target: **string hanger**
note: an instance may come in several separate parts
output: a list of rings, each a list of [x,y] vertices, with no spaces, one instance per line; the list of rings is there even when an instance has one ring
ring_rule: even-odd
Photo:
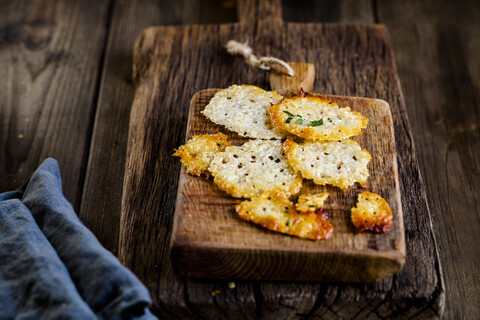
[[[248,64],[254,67],[262,70],[273,71],[287,75],[293,77],[295,74],[294,70],[284,61],[280,59],[273,57],[261,57],[258,59],[252,52],[252,48],[248,46],[248,42],[243,43],[233,40],[227,41],[226,48],[227,52],[233,55],[238,55],[243,56]]]

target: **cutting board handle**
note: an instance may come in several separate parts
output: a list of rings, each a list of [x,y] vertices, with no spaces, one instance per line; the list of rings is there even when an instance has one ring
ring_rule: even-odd
[[[315,79],[315,68],[313,64],[308,63],[292,62],[287,62],[295,73],[293,77],[283,74],[276,73],[274,72],[270,72],[269,79],[271,90],[279,92],[280,90],[286,96],[287,92],[294,93],[298,92],[301,89],[306,92],[309,92],[313,90],[314,83]]]
[[[245,29],[253,29],[262,34],[263,29],[275,30],[283,25],[282,10],[282,4],[281,0],[237,0],[237,12],[239,23]]]
[[[263,36],[267,37],[274,33],[279,32],[283,25],[282,10],[282,0],[237,0],[237,10],[240,26],[244,29],[243,33],[247,35],[253,35],[258,40],[262,41]],[[308,63],[288,62],[296,74],[293,78],[282,74],[278,74],[271,72],[269,77],[271,90],[282,91],[288,90],[297,91],[301,88],[306,91],[312,91],[315,78],[315,69],[313,65]],[[256,43],[255,46],[262,47],[261,43]],[[238,39],[240,42],[244,39]]]

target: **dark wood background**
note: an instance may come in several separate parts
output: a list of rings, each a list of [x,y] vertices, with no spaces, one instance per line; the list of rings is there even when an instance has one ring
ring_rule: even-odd
[[[114,253],[118,253],[119,222],[129,114],[134,92],[131,69],[133,44],[141,30],[152,25],[170,25],[232,22],[236,20],[236,2],[230,0],[178,1],[79,0],[75,1],[31,0],[0,0],[0,192],[17,188],[47,156],[58,159],[62,172],[64,191],[86,225],[96,234],[103,245]],[[370,1],[303,1],[283,0],[284,21],[314,22],[383,23],[389,28],[422,176],[426,186],[427,196],[442,265],[446,290],[445,319],[480,319],[480,251],[476,242],[480,233],[480,93],[480,1]],[[262,297],[255,293],[253,304],[261,303]]]

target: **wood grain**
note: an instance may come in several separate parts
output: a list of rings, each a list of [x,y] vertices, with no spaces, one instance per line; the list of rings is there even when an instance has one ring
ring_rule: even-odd
[[[197,91],[210,87],[225,87],[232,83],[253,83],[266,87],[266,76],[243,66],[243,61],[237,62],[224,54],[223,44],[232,38],[243,41],[249,38],[255,52],[277,56],[288,61],[309,62],[327,67],[317,71],[315,92],[335,94],[365,96],[384,99],[390,104],[397,142],[400,184],[403,197],[407,246],[407,259],[403,272],[367,286],[254,282],[249,293],[256,299],[255,314],[266,318],[308,315],[322,319],[327,314],[350,318],[360,314],[370,317],[436,317],[443,311],[443,286],[429,214],[416,162],[403,99],[401,93],[388,34],[383,26],[370,26],[282,24],[278,16],[281,6],[272,2],[247,1],[239,3],[240,23],[215,26],[194,26],[154,28],[146,30],[139,38],[134,60],[138,87],[132,108],[122,210],[119,257],[151,288],[159,312],[167,306],[186,304],[185,308],[205,317],[211,312],[226,315],[221,311],[228,309],[229,300],[212,296],[209,291],[214,286],[222,287],[226,283],[187,282],[183,297],[178,296],[176,289],[169,291],[166,280],[176,288],[178,283],[170,273],[170,250],[166,245],[170,237],[173,208],[172,201],[179,165],[170,155],[172,149],[183,142],[189,98]],[[237,296],[235,301],[251,309],[251,300]],[[268,13],[276,14],[256,23],[254,18]],[[292,295],[291,292],[300,292],[305,295]],[[297,50],[300,43],[303,50]]]
[[[288,62],[289,65],[295,73],[295,76],[290,76],[273,72],[269,73],[270,90],[275,91],[285,91],[287,90],[298,91],[302,88],[305,92],[309,92],[313,89],[315,78],[315,68],[313,64],[308,63]]]
[[[364,189],[357,185],[345,190],[333,187],[318,186],[305,180],[301,193],[314,193],[327,191],[331,194],[325,206],[329,214],[329,220],[334,227],[334,235],[326,241],[308,241],[264,230],[238,218],[233,206],[241,201],[229,196],[205,179],[188,175],[183,168],[180,175],[172,240],[173,257],[177,269],[184,275],[202,278],[311,281],[372,282],[400,270],[405,260],[405,249],[402,213],[398,183],[396,156],[391,115],[389,105],[381,100],[335,96],[325,96],[341,106],[348,106],[370,119],[368,127],[353,139],[373,155],[369,165],[370,176]],[[389,202],[394,214],[393,231],[386,234],[376,234],[357,232],[351,223],[349,209],[355,205],[356,195],[364,190],[371,190],[381,195]],[[249,139],[243,139],[206,119],[201,113],[217,90],[210,89],[199,92],[192,98],[188,120],[186,140],[198,134],[225,132],[236,143],[243,143]]]
[[[132,75],[132,65],[133,47],[136,39],[142,30],[152,25],[171,25],[220,22],[230,22],[235,20],[235,6],[221,6],[220,1],[206,1],[204,6],[200,6],[198,1],[193,0],[173,1],[114,1],[111,24],[105,57],[90,150],[81,209],[79,215],[82,220],[94,233],[106,248],[118,254],[122,190],[127,148],[128,125],[131,105],[135,92]],[[191,311],[191,306],[195,304],[198,295],[194,294],[191,302],[184,286],[190,282],[181,278],[174,270],[168,259],[169,230],[165,229],[156,235],[165,238],[165,251],[159,252],[155,259],[148,262],[157,271],[162,271],[161,276],[146,284],[151,291],[154,302],[152,309],[160,318],[183,319],[194,318],[198,310]],[[168,185],[168,180],[162,186],[164,195],[161,200],[165,209],[173,213],[176,185]],[[237,310],[245,309],[244,301],[254,301],[252,292],[249,296],[251,285],[246,285],[245,290],[238,284],[239,291],[243,291]],[[159,224],[168,226],[171,222],[169,215],[159,216]],[[196,285],[202,293],[209,292],[212,282],[207,284]],[[208,308],[209,304],[200,303],[203,310]],[[174,124],[173,131],[177,130]]]
[[[480,319],[480,309],[478,305],[480,294],[480,279],[474,270],[480,270],[480,258],[477,240],[480,233],[480,208],[479,204],[480,186],[480,98],[479,94],[480,78],[480,43],[478,35],[480,31],[480,3],[476,1],[421,1],[391,1],[378,3],[378,20],[385,21],[391,32],[400,76],[404,90],[407,109],[411,121],[413,138],[415,142],[422,174],[426,188],[445,278],[446,297],[445,319]],[[414,18],[415,24],[406,24],[404,20]],[[461,16],[461,24],[455,21]]]
[[[132,49],[135,39],[142,30],[152,24],[172,23],[180,20],[179,13],[175,11],[171,3],[166,3],[159,7],[155,6],[153,2],[116,2],[111,14],[111,25],[105,52],[105,60],[102,70],[102,79],[100,86],[94,125],[92,131],[92,137],[80,211],[79,216],[85,224],[98,238],[102,245],[116,254],[118,253],[118,238],[120,222],[120,213],[123,176],[125,166],[126,144],[128,132],[128,118],[134,93],[131,64],[132,58]],[[160,19],[162,10],[174,12],[167,17]]]
[[[205,1],[202,7],[198,1],[184,0],[182,1],[116,1],[112,8],[108,39],[106,43],[104,63],[102,67],[98,101],[96,101],[96,110],[83,193],[79,215],[83,222],[94,232],[105,247],[116,254],[118,250],[118,238],[123,177],[124,171],[130,109],[134,94],[134,89],[132,77],[132,65],[133,47],[136,39],[142,30],[152,25],[232,22],[235,18],[235,8],[219,6],[219,1]]]
[[[46,157],[53,157],[57,159],[61,168],[65,196],[78,208],[81,195],[86,158],[95,107],[96,92],[107,21],[108,1],[72,1],[26,0],[5,2],[0,13],[0,60],[2,64],[0,71],[0,94],[2,98],[0,102],[0,167],[2,171],[0,182],[0,192],[16,189],[27,179]]]

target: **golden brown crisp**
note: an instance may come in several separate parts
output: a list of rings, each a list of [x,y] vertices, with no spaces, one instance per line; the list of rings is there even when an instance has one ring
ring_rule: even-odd
[[[285,98],[270,107],[269,112],[273,124],[277,127],[305,139],[316,140],[343,140],[358,134],[368,125],[368,119],[364,117],[358,112],[351,111],[349,107],[340,107],[335,103],[323,97],[301,92],[300,94],[291,98]]]
[[[199,176],[203,174],[209,179],[211,175],[208,169],[213,158],[216,154],[224,151],[226,147],[232,144],[227,140],[227,136],[221,133],[216,134],[208,134],[195,136],[187,142],[187,144],[180,146],[172,156],[178,156],[183,164],[186,168],[186,172],[192,175]]]
[[[280,189],[287,195],[298,194],[302,185],[302,177],[289,166],[282,150],[282,142],[278,140],[265,140],[255,139],[247,142],[240,146],[230,146],[226,148],[225,152],[220,153],[213,158],[209,170],[212,174],[214,178],[214,183],[221,189],[233,196],[240,198],[242,197],[247,198],[256,197],[267,191],[271,190]]]
[[[351,209],[351,218],[355,227],[362,231],[368,230],[380,233],[384,233],[389,232],[392,225],[393,216],[388,202],[379,195],[368,191],[365,191],[358,195],[357,205]]]
[[[296,210],[303,213],[314,212],[319,208],[322,208],[326,199],[328,198],[329,194],[328,192],[322,192],[324,193],[312,194],[301,194],[298,198],[296,205],[295,203]]]
[[[325,211],[319,209],[318,213],[314,212],[305,213],[301,214],[296,211],[294,205],[282,191],[276,190],[266,192],[260,196],[244,201],[236,206],[236,212],[241,218],[258,224],[270,230],[308,239],[319,240],[329,238],[333,231],[333,227],[328,220],[328,216]]]
[[[358,143],[350,139],[335,141],[314,141],[288,137],[283,146],[288,162],[295,170],[300,172],[304,178],[313,180],[316,184],[323,185],[328,184],[342,188],[347,188],[357,182],[364,186],[369,175],[368,166],[371,156],[366,150],[362,150]]]

